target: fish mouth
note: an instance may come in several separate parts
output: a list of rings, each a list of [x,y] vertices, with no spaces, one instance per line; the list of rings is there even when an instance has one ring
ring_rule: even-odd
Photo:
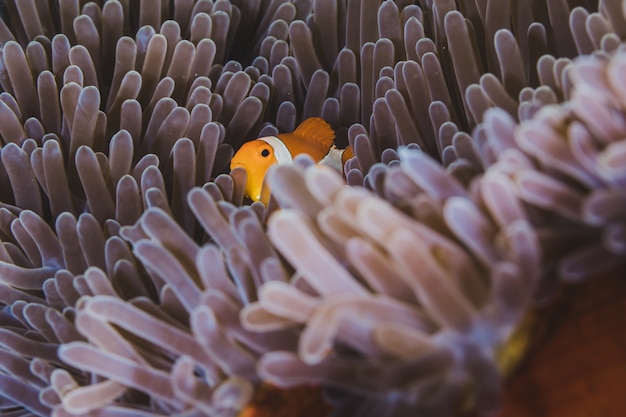
[[[239,162],[231,161],[230,168],[231,171],[237,168],[241,168],[245,170],[247,172],[248,170],[245,164],[241,162]]]
[[[261,195],[260,191],[256,192],[255,188],[253,185],[254,181],[249,169],[248,168],[245,163],[237,161],[231,161],[230,168],[231,172],[236,169],[239,168],[244,170],[246,174],[247,180],[246,178],[245,194],[249,197],[254,201],[260,201]]]

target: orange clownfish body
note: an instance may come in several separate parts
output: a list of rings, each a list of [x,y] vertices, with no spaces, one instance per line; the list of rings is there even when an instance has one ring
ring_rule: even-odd
[[[312,157],[315,161],[332,166],[337,169],[342,170],[344,164],[353,155],[351,149],[337,150],[334,145],[335,133],[328,123],[321,118],[313,117],[302,122],[294,132],[264,137],[245,143],[235,154],[231,161],[230,169],[242,168],[247,172],[246,195],[254,201],[261,201],[261,193],[265,176],[269,168],[275,164],[291,164],[295,156],[299,154],[306,154]]]

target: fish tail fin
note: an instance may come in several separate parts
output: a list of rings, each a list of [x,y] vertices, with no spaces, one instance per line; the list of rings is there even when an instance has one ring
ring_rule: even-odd
[[[297,128],[294,133],[310,142],[317,143],[325,149],[330,149],[334,143],[335,133],[331,127],[324,119],[317,117],[312,117],[303,121]]]
[[[354,154],[351,147],[349,146],[343,150],[341,158],[342,160],[342,165],[345,165],[347,161],[353,157],[355,155]]]

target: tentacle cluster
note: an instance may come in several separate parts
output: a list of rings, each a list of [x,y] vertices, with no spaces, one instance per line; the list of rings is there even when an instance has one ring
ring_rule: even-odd
[[[15,416],[235,416],[250,405],[263,382],[281,387],[320,386],[336,416],[454,415],[465,409],[489,414],[499,407],[502,379],[511,363],[507,348],[533,302],[548,300],[559,281],[577,281],[624,265],[626,246],[626,156],[625,13],[619,0],[522,1],[292,0],[59,1],[5,0],[0,8],[0,414]],[[245,172],[226,172],[233,154],[246,140],[291,129],[310,116],[323,116],[336,131],[339,145],[353,147],[343,178],[303,158],[272,170],[269,179],[273,194],[268,207],[244,200]]]

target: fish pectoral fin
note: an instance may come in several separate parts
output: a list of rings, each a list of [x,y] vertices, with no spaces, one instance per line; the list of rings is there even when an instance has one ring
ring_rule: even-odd
[[[342,155],[344,151],[336,148],[337,147],[333,145],[328,153],[319,163],[320,165],[324,165],[332,168],[338,172],[342,173],[343,171]]]

